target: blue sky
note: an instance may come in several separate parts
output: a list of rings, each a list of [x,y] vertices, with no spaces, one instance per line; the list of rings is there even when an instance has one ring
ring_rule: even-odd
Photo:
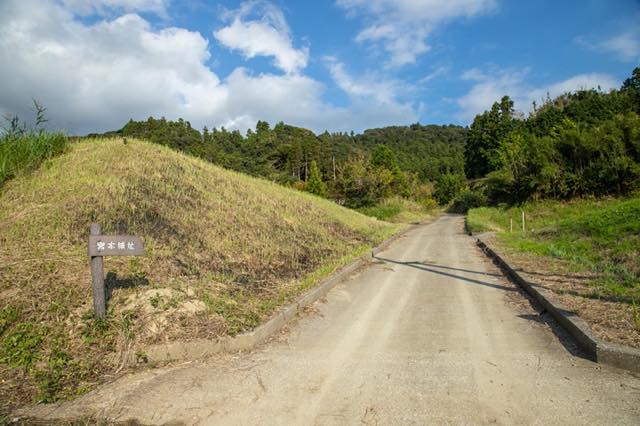
[[[523,115],[529,112],[532,102],[580,88],[601,87],[604,91],[618,86],[640,62],[640,2],[631,0],[596,1],[434,0],[236,1],[174,0],[2,0],[0,10],[0,113],[29,116],[31,100],[36,98],[47,107],[52,126],[75,134],[119,128],[129,119],[164,116],[171,119],[183,117],[199,129],[203,126],[248,129],[258,120],[281,121],[319,131],[346,131],[414,122],[465,125],[504,94],[510,95]]]

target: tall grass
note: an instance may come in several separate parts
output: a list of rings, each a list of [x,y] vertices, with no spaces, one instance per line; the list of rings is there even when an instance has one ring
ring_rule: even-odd
[[[10,179],[20,174],[29,172],[35,169],[44,161],[60,154],[65,151],[68,146],[68,141],[63,133],[35,132],[17,136],[13,136],[3,135],[0,139],[0,186]]]
[[[17,116],[9,116],[5,117],[6,124],[0,132],[0,186],[13,177],[35,170],[43,162],[64,152],[68,146],[68,140],[62,132],[47,132],[41,126],[48,121],[43,114],[47,110],[35,101],[34,102],[36,116],[35,121],[35,128],[28,128],[25,123],[21,123]]]

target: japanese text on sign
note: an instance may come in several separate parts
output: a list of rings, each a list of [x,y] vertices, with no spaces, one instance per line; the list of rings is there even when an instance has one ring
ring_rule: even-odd
[[[89,243],[89,256],[137,256],[144,255],[144,249],[141,241],[139,237],[125,235],[121,236],[116,235],[111,236],[91,235]]]

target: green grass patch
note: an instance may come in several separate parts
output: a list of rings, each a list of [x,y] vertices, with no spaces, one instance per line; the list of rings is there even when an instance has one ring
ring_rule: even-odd
[[[500,241],[516,250],[562,260],[571,270],[591,272],[596,276],[591,283],[595,294],[635,303],[640,301],[640,228],[640,197],[635,196],[623,199],[577,200],[568,202],[546,201],[528,203],[519,208],[481,208],[469,210],[468,225],[473,232],[496,231]],[[521,231],[521,211],[525,212],[526,232]],[[513,233],[509,221],[513,221]]]
[[[411,223],[423,220],[433,214],[435,210],[435,202],[433,204],[423,204],[410,200],[398,197],[393,197],[384,200],[372,206],[363,207],[358,209],[359,212],[366,215],[377,219],[395,223]]]

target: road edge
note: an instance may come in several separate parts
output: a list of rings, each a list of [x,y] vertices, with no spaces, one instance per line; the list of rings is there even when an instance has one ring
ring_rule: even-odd
[[[631,371],[640,374],[640,350],[631,347],[603,341],[593,334],[588,324],[574,312],[568,310],[547,291],[537,288],[536,284],[526,280],[519,274],[498,254],[483,241],[476,236],[476,244],[486,256],[493,260],[501,269],[509,279],[520,287],[540,304],[555,319],[557,323],[573,337],[578,345],[592,361],[602,364]],[[465,229],[471,237],[472,233],[469,229],[465,217]]]
[[[437,219],[439,215],[428,218],[419,223],[410,225],[385,240],[366,254],[359,257],[318,282],[314,287],[297,297],[295,301],[283,307],[268,320],[251,331],[234,336],[225,336],[215,340],[207,339],[200,339],[184,342],[178,341],[169,343],[152,345],[142,348],[148,362],[191,361],[201,359],[217,353],[226,352],[232,352],[251,349],[264,342],[275,333],[281,329],[295,317],[305,308],[323,297],[334,287],[347,279],[349,275],[368,263],[378,253],[386,249],[393,243],[419,226],[423,226]],[[139,364],[138,357],[133,353],[126,361],[127,365],[131,366]]]

